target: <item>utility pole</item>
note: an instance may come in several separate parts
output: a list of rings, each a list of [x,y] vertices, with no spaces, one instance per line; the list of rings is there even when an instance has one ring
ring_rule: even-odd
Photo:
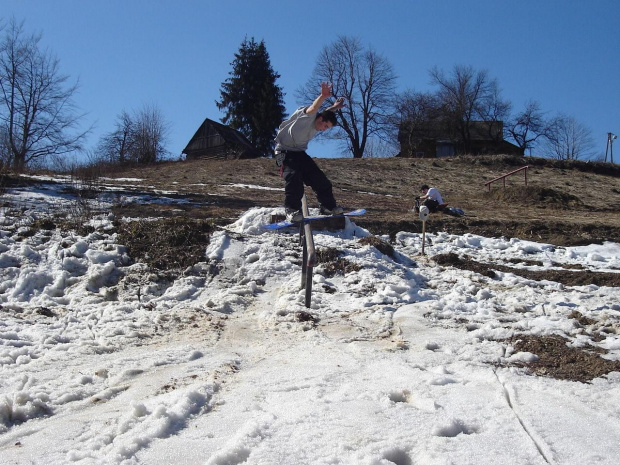
[[[606,149],[605,156],[605,162],[607,162],[607,157],[608,151],[610,154],[610,161],[613,165],[613,142],[616,138],[617,140],[617,135],[614,134],[610,132],[608,134]]]

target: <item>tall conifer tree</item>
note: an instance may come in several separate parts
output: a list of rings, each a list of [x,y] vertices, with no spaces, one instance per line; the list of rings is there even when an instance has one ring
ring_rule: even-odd
[[[225,110],[225,115],[222,119],[223,123],[243,133],[256,148],[265,155],[272,153],[277,128],[285,117],[282,88],[276,84],[276,80],[281,76],[271,68],[270,59],[264,41],[257,44],[253,38],[245,38],[231,65],[233,69],[229,74],[229,78],[222,84],[220,91],[221,99],[216,104],[220,110]]]

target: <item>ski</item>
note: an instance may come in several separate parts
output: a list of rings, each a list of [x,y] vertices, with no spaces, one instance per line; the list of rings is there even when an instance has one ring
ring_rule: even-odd
[[[359,209],[335,215],[321,215],[305,217],[300,222],[282,221],[278,222],[269,224],[263,226],[263,228],[273,230],[283,229],[284,228],[314,221],[328,218],[344,216],[346,217],[355,216],[360,216],[366,214],[366,209]]]

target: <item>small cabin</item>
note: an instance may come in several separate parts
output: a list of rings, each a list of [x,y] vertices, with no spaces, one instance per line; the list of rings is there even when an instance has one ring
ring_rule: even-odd
[[[450,131],[440,122],[425,122],[416,126],[406,122],[400,125],[398,137],[401,149],[397,156],[416,158],[437,158],[454,156],[459,153],[464,153],[472,155],[501,154],[522,155],[519,147],[503,139],[503,121],[476,121],[469,124],[469,139],[466,147],[464,142],[454,130]]]
[[[201,125],[182,152],[186,155],[186,159],[238,159],[257,158],[265,156],[256,149],[242,133],[225,125],[207,118]]]

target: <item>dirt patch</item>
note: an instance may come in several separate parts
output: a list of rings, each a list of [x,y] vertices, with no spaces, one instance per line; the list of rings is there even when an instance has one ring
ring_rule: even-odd
[[[317,262],[325,264],[326,263],[333,262],[337,260],[342,256],[343,252],[335,248],[323,248],[316,251]]]
[[[326,248],[317,250],[317,262],[322,265],[324,275],[327,277],[332,277],[338,274],[345,275],[350,272],[358,271],[362,268],[360,265],[353,263],[342,257],[342,252],[334,248]]]
[[[295,314],[295,317],[296,321],[302,322],[309,323],[314,327],[319,323],[320,319],[316,316],[308,312],[304,311],[300,311]]]
[[[394,258],[395,252],[393,246],[387,242],[375,236],[367,236],[360,239],[359,243],[363,245],[367,245],[375,247],[379,252],[392,258]]]
[[[155,269],[161,270],[182,269],[205,260],[205,251],[208,244],[213,227],[211,223],[199,220],[174,218],[151,221],[144,220],[116,223],[119,242],[126,246],[129,255],[132,259],[142,261]]]
[[[570,341],[558,335],[545,336],[517,335],[505,341],[511,345],[517,352],[529,352],[536,355],[538,360],[526,363],[517,363],[513,365],[525,367],[532,373],[539,376],[545,376],[557,379],[576,381],[585,383],[590,382],[594,379],[615,371],[620,371],[620,361],[612,361],[604,359],[599,355],[607,351],[595,347],[583,348],[569,347]]]
[[[493,190],[489,195],[493,199],[503,202],[507,202],[518,203],[525,206],[530,206],[534,205],[562,209],[569,209],[584,205],[580,198],[567,192],[545,187],[537,186],[515,186],[510,188]]]
[[[436,263],[443,266],[450,266],[461,269],[472,271],[477,273],[494,279],[497,278],[496,272],[489,266],[485,264],[463,258],[454,253],[448,253],[446,254],[441,254],[433,256],[432,259]]]
[[[590,326],[594,325],[598,323],[597,320],[591,319],[593,318],[588,318],[581,314],[580,312],[576,311],[572,311],[569,316],[569,318],[574,319],[582,326]]]
[[[593,284],[599,286],[620,287],[620,273],[593,272],[588,270],[528,270],[497,264],[489,264],[478,262],[469,258],[459,256],[453,253],[435,255],[433,259],[436,263],[445,266],[452,266],[456,268],[472,271],[491,278],[497,278],[496,271],[515,274],[524,278],[538,281],[547,280],[561,283],[567,286],[577,286]]]

